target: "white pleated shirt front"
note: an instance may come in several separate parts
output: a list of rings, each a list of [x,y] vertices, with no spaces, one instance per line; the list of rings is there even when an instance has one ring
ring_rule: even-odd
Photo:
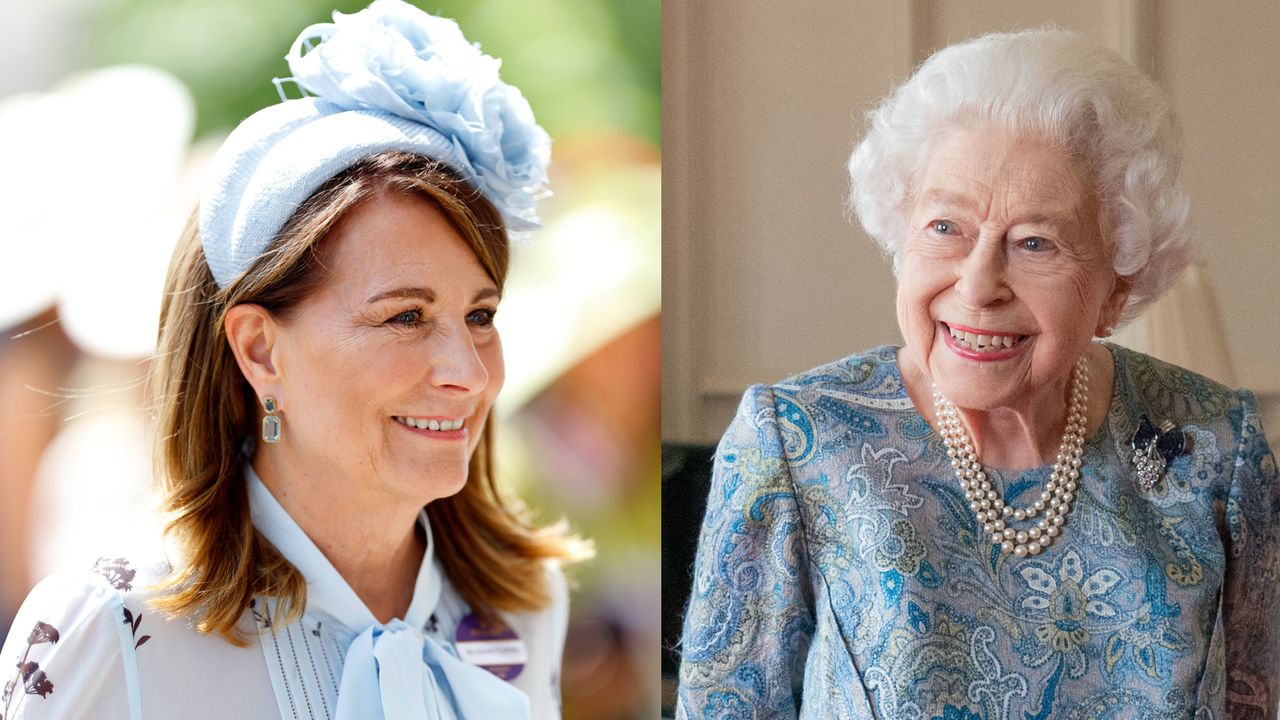
[[[376,706],[364,716],[365,694],[377,693],[378,676],[352,673],[344,697],[339,697],[349,654],[360,654],[360,663],[368,663],[369,623],[377,620],[250,469],[248,479],[254,524],[308,580],[308,602],[302,620],[272,629],[260,598],[240,619],[249,647],[239,649],[217,636],[201,635],[185,620],[171,620],[149,610],[147,587],[170,571],[168,561],[138,565],[125,558],[100,559],[90,573],[58,573],[41,582],[22,605],[0,655],[0,720],[51,718],[151,719],[164,718],[336,718],[340,703],[364,717],[379,717]],[[383,673],[400,674],[382,683],[389,719],[420,705],[406,697],[434,683],[432,675],[420,680],[421,666],[408,663],[410,640],[456,664],[458,629],[471,612],[428,549],[406,617],[373,630],[373,653]],[[548,567],[554,603],[542,612],[500,614],[527,650],[527,661],[512,680],[466,675],[488,689],[478,700],[484,702],[513,688],[526,695],[531,719],[560,718],[559,673],[568,613],[567,590],[558,568]],[[448,702],[424,715],[449,719]],[[391,639],[401,644],[378,651],[377,644]],[[378,637],[397,628],[406,635]],[[425,511],[419,520],[430,533]]]

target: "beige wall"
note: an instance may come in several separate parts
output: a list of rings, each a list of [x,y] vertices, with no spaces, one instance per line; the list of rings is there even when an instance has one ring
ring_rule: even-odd
[[[1164,343],[1143,323],[1129,329],[1121,340],[1256,390],[1268,405],[1270,436],[1280,436],[1280,208],[1280,3],[1269,0],[1246,2],[1000,0],[775,2],[763,0],[667,0],[664,4],[664,321],[663,434],[667,440],[712,441],[722,432],[743,389],[879,344],[901,342],[892,310],[894,286],[889,267],[845,210],[847,157],[862,130],[864,113],[936,48],[985,32],[1051,25],[1083,32],[1135,62],[1169,90],[1184,126],[1186,151],[1183,176],[1191,201],[1203,279],[1216,290],[1223,341],[1214,340],[1214,322]],[[1162,316],[1165,334],[1182,327],[1186,298]],[[1199,305],[1195,317],[1212,317]],[[1214,351],[1224,341],[1230,355]]]

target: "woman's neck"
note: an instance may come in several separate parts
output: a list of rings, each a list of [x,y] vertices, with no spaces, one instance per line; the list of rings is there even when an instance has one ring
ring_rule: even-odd
[[[1068,383],[1059,388],[1048,388],[1042,397],[1029,399],[1017,406],[980,410],[957,408],[976,450],[980,463],[986,467],[1009,470],[1022,470],[1053,462],[1059,450],[1066,424]],[[1101,345],[1091,344],[1086,351],[1086,364],[1089,375],[1088,403],[1086,408],[1085,437],[1089,438],[1100,428],[1109,408],[1113,387],[1114,363],[1109,350]],[[919,414],[937,431],[938,426],[932,396],[932,383],[921,369],[904,360],[903,353],[899,350],[899,367],[909,395]]]
[[[410,605],[426,547],[426,539],[417,521],[421,508],[404,505],[371,493],[353,492],[348,480],[331,477],[280,472],[281,459],[277,448],[259,448],[253,459],[254,469],[276,499],[329,561],[380,623],[404,617]]]
[[[988,467],[1014,470],[1030,468],[1051,462],[1059,451],[1066,424],[1066,401],[1056,393],[1051,397],[1055,402],[1039,402],[1025,408],[1001,408],[985,411],[957,408],[982,464]]]

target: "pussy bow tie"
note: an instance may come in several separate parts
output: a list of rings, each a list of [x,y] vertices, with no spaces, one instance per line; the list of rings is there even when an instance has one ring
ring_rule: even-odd
[[[382,625],[375,624],[356,636],[348,648],[339,688],[335,717],[339,720],[485,720],[528,719],[530,714],[528,698],[520,691],[486,670],[468,664],[457,658],[417,628],[397,619]]]
[[[441,598],[443,577],[433,558],[432,530],[425,511],[419,512],[419,522],[425,534],[427,544],[411,602],[403,618],[380,624],[343,578],[265,486],[250,464],[245,467],[254,526],[308,579],[307,612],[322,618],[340,645],[349,642],[339,684],[335,717],[340,720],[529,720],[529,701],[522,691],[484,669],[463,662],[419,629],[425,624]],[[275,598],[268,599],[269,617],[277,617]]]

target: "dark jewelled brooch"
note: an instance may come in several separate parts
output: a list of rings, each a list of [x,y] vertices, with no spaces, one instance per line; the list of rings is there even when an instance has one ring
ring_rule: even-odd
[[[1138,483],[1144,491],[1149,491],[1161,480],[1169,462],[1187,450],[1187,436],[1168,419],[1157,429],[1147,416],[1143,413],[1131,440],[1133,452],[1132,461],[1135,467]]]

